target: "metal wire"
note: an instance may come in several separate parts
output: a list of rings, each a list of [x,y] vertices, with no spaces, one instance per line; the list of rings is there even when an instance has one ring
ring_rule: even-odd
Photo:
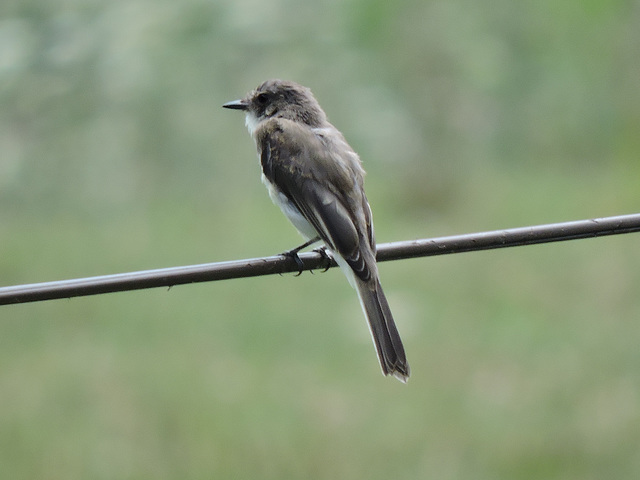
[[[267,257],[143,271],[85,278],[5,287],[0,288],[0,305],[57,299],[159,287],[169,287],[182,284],[295,272],[300,270],[293,258],[277,255]],[[629,233],[640,231],[640,214],[627,215],[476,233],[445,237],[378,244],[378,261],[386,261],[536,244]],[[325,268],[327,261],[319,252],[307,252],[299,254],[303,271]]]

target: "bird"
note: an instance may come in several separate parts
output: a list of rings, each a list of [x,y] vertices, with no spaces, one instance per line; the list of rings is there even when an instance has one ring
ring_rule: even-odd
[[[308,242],[287,253],[300,262],[297,251],[320,240],[357,292],[359,300],[367,321],[383,374],[394,376],[405,384],[411,374],[402,342],[380,282],[376,260],[376,246],[371,209],[364,191],[364,170],[359,157],[336,127],[332,125],[310,89],[292,81],[273,79],[264,82],[241,99],[225,103],[224,108],[243,111],[246,115],[246,126],[256,145],[262,172],[261,178],[267,189],[270,197]]]

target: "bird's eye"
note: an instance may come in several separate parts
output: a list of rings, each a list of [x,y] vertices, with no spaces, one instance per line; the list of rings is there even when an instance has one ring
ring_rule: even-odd
[[[268,103],[268,96],[266,93],[262,93],[258,95],[256,99],[259,105],[264,106]]]

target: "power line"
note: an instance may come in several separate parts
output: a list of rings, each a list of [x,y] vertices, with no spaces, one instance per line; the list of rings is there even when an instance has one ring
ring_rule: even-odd
[[[182,284],[295,272],[300,269],[292,258],[276,255],[267,257],[143,271],[68,280],[13,286],[0,288],[0,305],[23,303],[159,287],[169,287]],[[640,214],[618,216],[484,232],[428,239],[395,242],[378,245],[377,261],[386,261],[545,243],[636,232],[640,232]],[[319,252],[306,252],[299,255],[302,262],[302,270],[312,270],[326,267],[326,260]]]

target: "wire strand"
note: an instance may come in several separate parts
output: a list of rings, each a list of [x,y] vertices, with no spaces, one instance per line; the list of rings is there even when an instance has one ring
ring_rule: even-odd
[[[0,288],[0,305],[23,303],[142,289],[173,286],[182,284],[296,272],[300,270],[293,258],[280,255],[266,257],[151,270],[58,281],[4,287]],[[483,232],[436,238],[394,242],[378,245],[377,258],[379,262],[422,257],[510,247],[631,233],[640,231],[640,213],[618,216]],[[299,254],[303,271],[325,268],[327,261],[323,255],[314,251]],[[337,265],[332,261],[330,267]]]

